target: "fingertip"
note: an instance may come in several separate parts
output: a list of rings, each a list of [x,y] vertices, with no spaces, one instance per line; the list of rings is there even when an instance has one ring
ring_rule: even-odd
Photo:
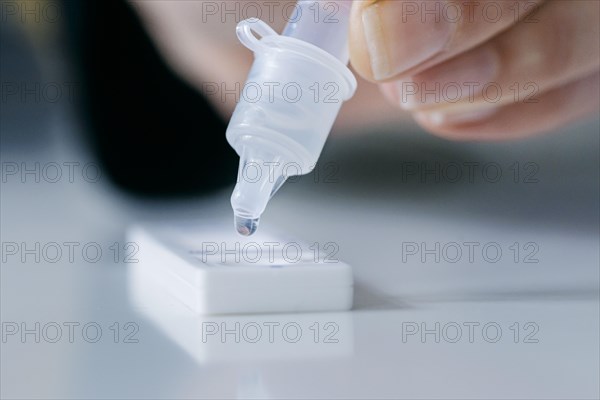
[[[449,114],[435,110],[423,112],[415,112],[413,116],[416,122],[427,131],[435,135],[449,140],[458,141],[463,141],[476,140],[480,141],[501,139],[503,137],[496,134],[499,132],[490,133],[486,128],[497,116],[497,109],[483,109],[455,114]]]
[[[363,10],[368,6],[374,2],[372,1],[355,1],[352,7],[349,37],[350,59],[353,69],[363,78],[369,81],[373,82],[377,81],[374,76],[371,65],[369,52],[363,25],[362,16]]]

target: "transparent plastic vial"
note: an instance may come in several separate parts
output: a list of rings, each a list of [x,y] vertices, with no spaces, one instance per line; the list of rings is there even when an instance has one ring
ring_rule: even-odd
[[[255,54],[255,60],[227,130],[227,140],[240,156],[240,164],[237,183],[231,198],[237,232],[245,236],[253,234],[270,199],[290,176],[307,174],[314,169],[323,147],[343,103],[354,95],[358,83],[347,66],[349,57],[347,39],[351,1],[298,1],[293,15],[281,36],[261,20],[253,19],[240,22],[237,27],[237,34],[241,42]]]

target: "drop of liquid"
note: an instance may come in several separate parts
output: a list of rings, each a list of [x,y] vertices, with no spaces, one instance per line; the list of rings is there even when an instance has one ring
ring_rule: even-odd
[[[247,237],[253,235],[257,230],[259,222],[259,218],[252,219],[238,216],[236,214],[235,219],[235,226],[238,233],[243,236]]]

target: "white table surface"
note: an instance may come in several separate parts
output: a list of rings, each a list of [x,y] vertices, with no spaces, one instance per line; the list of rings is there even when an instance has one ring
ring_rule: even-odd
[[[64,333],[57,343],[12,334],[1,343],[1,393],[3,398],[508,398],[599,398],[599,159],[598,122],[593,122],[553,135],[517,143],[489,144],[450,143],[419,133],[370,134],[332,138],[321,163],[333,162],[339,169],[332,182],[314,182],[314,176],[287,185],[272,202],[261,227],[273,227],[321,244],[334,241],[339,247],[338,257],[354,267],[356,287],[355,310],[343,313],[254,316],[199,317],[157,290],[156,296],[137,297],[129,288],[126,263],[113,261],[109,246],[126,242],[124,232],[131,223],[148,220],[231,218],[227,190],[206,198],[172,201],[138,200],[117,192],[104,178],[94,184],[83,181],[53,183],[10,180],[1,184],[2,243],[97,242],[107,255],[95,264],[76,256],[73,263],[64,256],[56,263],[8,257],[1,267],[1,323],[33,324],[97,323],[104,331],[97,343],[87,343],[77,329],[71,344]],[[422,183],[401,177],[402,162],[443,163],[498,162],[504,174],[500,182]],[[273,342],[201,341],[203,323],[296,323],[304,329],[301,343],[289,343],[277,336]],[[402,260],[402,243],[446,244],[453,242],[497,243],[504,251],[498,263],[487,262],[479,254],[471,264],[464,256],[457,263],[412,257]],[[75,145],[58,145],[34,152],[3,148],[2,162],[38,162],[87,161],[86,155]],[[538,183],[513,183],[509,165],[534,161],[539,166]],[[310,325],[334,322],[338,343],[313,343]],[[538,263],[515,262],[509,245],[535,243]],[[437,344],[434,335],[402,337],[408,327],[423,324],[431,329],[437,323],[448,329]],[[465,327],[460,341],[451,343],[452,325],[478,324],[471,344]],[[490,344],[480,330],[486,323],[502,328],[502,337]],[[137,343],[124,343],[125,323],[135,323]],[[110,326],[117,321],[121,335],[116,344]],[[526,343],[525,336],[536,327],[535,343]],[[520,335],[515,344],[514,323],[518,323]]]

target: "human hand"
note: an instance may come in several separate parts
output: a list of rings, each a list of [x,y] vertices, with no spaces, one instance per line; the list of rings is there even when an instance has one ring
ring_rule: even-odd
[[[390,102],[412,113],[419,124],[434,133],[455,139],[491,140],[517,138],[548,130],[599,111],[600,31],[600,2],[596,0],[521,0],[509,1],[480,0],[476,1],[442,0],[413,1],[407,0],[356,1],[353,8],[350,37],[352,65],[364,78],[377,83]]]

